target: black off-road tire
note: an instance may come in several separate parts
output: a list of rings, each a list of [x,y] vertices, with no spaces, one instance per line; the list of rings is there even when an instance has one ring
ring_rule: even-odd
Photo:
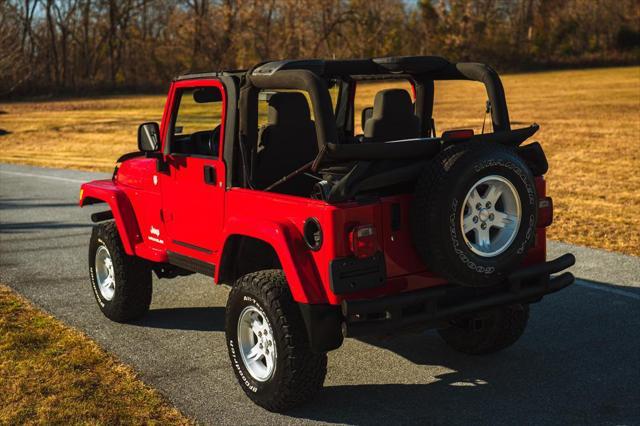
[[[428,164],[417,184],[411,214],[411,222],[415,246],[423,260],[432,270],[451,282],[462,285],[480,287],[498,284],[522,261],[530,247],[534,244],[537,219],[538,201],[534,178],[530,170],[514,149],[494,143],[476,143],[470,142],[453,145],[444,150]],[[479,256],[470,249],[464,239],[460,217],[467,193],[482,177],[497,175],[509,181],[516,189],[521,205],[521,220],[516,236],[505,251],[493,257]]]
[[[323,385],[327,367],[327,353],[313,353],[310,348],[304,322],[298,307],[292,298],[284,273],[280,270],[266,270],[247,274],[240,278],[235,284],[230,293],[227,304],[225,325],[228,351],[235,374],[240,385],[249,398],[258,405],[272,412],[282,412],[299,405],[313,398]],[[241,312],[248,306],[256,307],[272,328],[277,357],[273,375],[265,381],[258,381],[250,374],[239,352],[238,323]]]
[[[117,322],[126,322],[141,318],[147,313],[151,302],[152,294],[152,277],[150,269],[143,260],[127,255],[124,250],[115,222],[111,221],[101,223],[93,227],[89,248],[89,267],[92,290],[99,307],[106,317]],[[107,300],[101,292],[97,282],[96,265],[96,254],[100,246],[106,247],[110,256],[113,266],[113,274],[115,282],[115,291],[111,300]]]
[[[514,344],[523,334],[529,318],[529,305],[515,304],[514,305],[504,306],[453,321],[449,327],[437,330],[439,334],[448,345],[459,352],[472,355],[482,355],[497,352]]]

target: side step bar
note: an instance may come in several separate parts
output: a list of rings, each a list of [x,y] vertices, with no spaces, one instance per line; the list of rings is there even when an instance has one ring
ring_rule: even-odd
[[[168,260],[170,264],[189,271],[213,277],[215,276],[215,265],[207,262],[177,253],[170,251],[167,252]]]

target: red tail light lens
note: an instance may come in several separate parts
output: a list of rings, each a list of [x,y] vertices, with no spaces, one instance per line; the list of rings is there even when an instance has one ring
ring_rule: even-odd
[[[378,249],[378,247],[375,232],[375,228],[371,225],[362,225],[354,228],[349,234],[349,246],[352,252],[356,257],[361,258],[369,257],[374,255]]]
[[[539,199],[538,212],[538,227],[547,227],[551,225],[553,221],[553,202],[551,197],[544,197]]]
[[[474,132],[473,129],[462,129],[460,130],[452,130],[443,132],[442,136],[441,136],[443,140],[447,141],[452,140],[461,140],[468,139],[474,136]]]

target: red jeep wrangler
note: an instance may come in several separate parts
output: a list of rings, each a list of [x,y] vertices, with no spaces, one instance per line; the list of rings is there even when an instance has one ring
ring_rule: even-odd
[[[338,348],[346,337],[434,328],[456,350],[470,354],[488,354],[513,344],[524,332],[531,303],[574,282],[570,272],[550,277],[575,263],[571,254],[546,262],[545,229],[552,222],[552,202],[545,192],[546,158],[539,143],[521,144],[538,130],[537,124],[512,131],[501,80],[489,66],[475,63],[451,63],[440,57],[395,57],[354,60],[291,60],[263,63],[249,70],[185,75],[172,82],[161,123],[142,123],[138,133],[139,151],[121,156],[112,178],[82,184],[79,204],[107,203],[109,210],[91,215],[95,225],[89,245],[90,280],[99,307],[109,319],[122,322],[139,318],[148,311],[152,293],[152,270],[160,279],[200,272],[231,288],[226,311],[226,334],[232,366],[244,392],[256,403],[272,411],[283,411],[310,398],[323,386],[328,351]],[[493,131],[454,130],[437,136],[433,117],[434,81],[438,80],[475,80],[485,84]],[[362,134],[356,133],[354,99],[357,87],[370,81],[401,82],[409,89],[393,88],[378,91],[371,107],[362,110]]]

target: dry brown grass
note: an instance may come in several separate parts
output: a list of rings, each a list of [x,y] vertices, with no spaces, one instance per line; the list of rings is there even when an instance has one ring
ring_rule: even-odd
[[[542,127],[534,139],[542,143],[551,165],[548,175],[549,193],[554,197],[556,209],[555,223],[549,237],[574,243],[640,255],[640,216],[634,213],[640,209],[640,67],[617,68],[508,75],[503,78],[513,126],[517,128],[537,121]],[[143,121],[160,119],[165,96],[127,96],[101,99],[0,104],[0,128],[11,133],[0,137],[0,161],[92,170],[110,170],[119,154],[134,150],[137,125]],[[481,127],[486,96],[480,84],[467,82],[445,82],[437,84],[434,118],[439,132],[447,129],[472,127],[479,131]],[[381,85],[373,85],[363,89],[357,99],[358,108],[368,106]]]
[[[65,326],[57,320],[35,308],[28,302],[4,286],[0,285],[0,424],[194,424],[191,420],[185,417],[168,403],[161,395],[138,380],[131,368],[122,364],[81,333]]]

